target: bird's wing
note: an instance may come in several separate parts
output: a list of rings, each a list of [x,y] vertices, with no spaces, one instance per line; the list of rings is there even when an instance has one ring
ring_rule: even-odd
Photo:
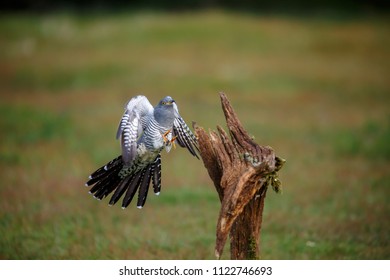
[[[124,163],[128,164],[132,162],[136,156],[137,146],[137,141],[145,129],[148,121],[149,117],[153,115],[153,107],[145,96],[140,95],[132,98],[126,105],[125,110],[118,127],[116,138],[121,140],[122,155]]]
[[[175,117],[173,125],[173,133],[176,138],[177,143],[182,147],[187,148],[192,155],[197,157],[198,158],[199,149],[197,140],[195,136],[189,128],[183,119],[179,114],[177,105],[174,102],[173,104],[175,111]]]

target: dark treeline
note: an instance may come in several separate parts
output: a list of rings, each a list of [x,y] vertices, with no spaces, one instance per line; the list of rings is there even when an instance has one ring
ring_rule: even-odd
[[[48,11],[65,9],[72,10],[111,10],[134,9],[151,9],[167,11],[175,11],[200,9],[219,8],[232,10],[251,11],[286,11],[295,12],[328,11],[334,10],[348,12],[368,12],[387,11],[390,5],[390,1],[386,0],[315,0],[296,0],[292,1],[286,0],[267,1],[255,0],[160,0],[128,1],[114,0],[110,1],[104,0],[91,1],[83,0],[3,0],[0,6],[2,11]]]

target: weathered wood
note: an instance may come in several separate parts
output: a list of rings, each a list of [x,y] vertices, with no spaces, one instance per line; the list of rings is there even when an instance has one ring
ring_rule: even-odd
[[[221,202],[221,206],[217,226],[215,253],[217,258],[220,258],[229,233],[230,233],[231,259],[259,259],[259,242],[264,202],[268,185],[271,184],[276,191],[280,190],[280,183],[276,173],[285,161],[275,156],[272,147],[261,146],[254,142],[242,125],[224,93],[220,94],[222,106],[230,136],[218,125],[217,132],[211,130],[208,135],[203,128],[193,124],[199,143],[201,157],[218,193]]]

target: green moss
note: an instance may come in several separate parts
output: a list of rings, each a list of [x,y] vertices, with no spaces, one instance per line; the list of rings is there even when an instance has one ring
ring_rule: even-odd
[[[248,243],[249,245],[248,251],[247,252],[247,256],[249,260],[255,260],[259,258],[258,253],[258,248],[256,238],[252,237],[251,237]]]

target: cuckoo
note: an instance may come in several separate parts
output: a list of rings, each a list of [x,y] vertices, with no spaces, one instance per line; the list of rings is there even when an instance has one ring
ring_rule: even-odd
[[[199,150],[197,140],[179,113],[178,108],[174,100],[169,96],[164,97],[154,108],[145,96],[139,95],[130,100],[125,107],[125,111],[120,121],[116,136],[120,141],[122,154],[98,169],[89,176],[86,186],[91,187],[90,192],[96,198],[100,200],[114,192],[109,201],[109,205],[113,205],[124,195],[122,202],[122,208],[126,208],[130,204],[138,189],[137,209],[144,206],[148,193],[150,182],[152,184],[155,195],[159,195],[161,188],[161,153],[164,148],[168,153],[177,142],[181,147],[187,148],[192,155],[198,158]]]

